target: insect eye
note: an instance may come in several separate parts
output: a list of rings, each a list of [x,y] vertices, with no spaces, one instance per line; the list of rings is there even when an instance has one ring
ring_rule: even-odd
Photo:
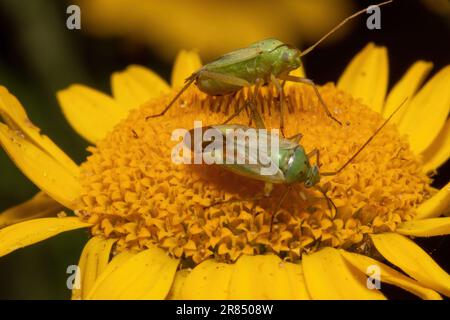
[[[290,60],[290,56],[288,52],[285,52],[283,53],[281,58],[283,62],[289,62]]]

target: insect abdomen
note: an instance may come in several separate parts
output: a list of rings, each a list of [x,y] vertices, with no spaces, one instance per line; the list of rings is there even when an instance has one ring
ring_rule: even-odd
[[[209,71],[246,80],[250,84],[254,84],[257,78],[261,78],[265,80],[268,74],[270,74],[270,66],[263,62],[260,56],[259,56],[252,59],[234,64],[216,68],[212,68],[207,65],[204,68]],[[240,90],[242,86],[228,83],[212,79],[207,75],[202,75],[201,70],[196,83],[200,90],[210,95],[223,95],[232,93]]]
[[[268,175],[255,174],[255,170],[252,170],[251,166],[256,166],[254,165],[247,164],[239,165],[234,165],[222,164],[221,167],[238,175],[246,177],[252,179],[275,184],[281,184],[285,183],[284,177],[280,174]]]

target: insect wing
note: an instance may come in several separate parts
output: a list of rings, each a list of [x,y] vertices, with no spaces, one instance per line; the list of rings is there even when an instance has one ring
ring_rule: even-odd
[[[268,135],[266,130],[260,130],[239,125],[223,125],[214,127],[221,131],[226,142],[225,144],[224,163],[228,169],[236,173],[269,182],[280,183],[284,181],[284,174],[280,169],[278,163],[278,154],[279,148],[275,147],[272,151],[272,135]],[[279,140],[277,135],[274,137]]]
[[[200,155],[203,159],[205,163],[210,164],[216,163],[217,164],[221,164],[225,162],[225,155],[223,152],[225,149],[225,139],[221,131],[214,127],[210,126],[205,127],[197,128],[192,129],[186,133],[184,140],[185,146],[191,150],[196,156]]]
[[[244,48],[233,51],[228,53],[209,63],[204,66],[205,70],[224,67],[245,61],[252,59],[256,57],[264,51],[260,48],[255,48]]]

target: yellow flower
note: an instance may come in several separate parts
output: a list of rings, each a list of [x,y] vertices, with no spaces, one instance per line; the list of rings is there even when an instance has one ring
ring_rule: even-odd
[[[83,30],[101,37],[119,37],[141,42],[150,46],[152,50],[167,60],[172,59],[181,48],[196,48],[208,59],[266,38],[273,37],[278,38],[288,43],[314,41],[353,11],[351,2],[347,0],[288,0],[268,1],[246,0],[211,1],[205,0],[187,1],[129,0],[79,0],[82,16]],[[329,41],[335,41],[345,31],[341,31]],[[277,15],[273,14],[276,9]]]
[[[139,66],[132,66],[112,76],[112,97],[81,85],[74,85],[57,94],[62,110],[75,130],[96,146],[90,148],[92,155],[79,167],[31,123],[19,101],[4,88],[0,87],[0,113],[4,121],[0,126],[0,143],[20,169],[42,190],[36,197],[0,215],[0,256],[69,230],[90,227],[92,235],[80,257],[81,287],[72,291],[76,299],[385,299],[381,291],[367,288],[367,276],[377,272],[382,282],[393,284],[424,299],[440,299],[442,294],[450,297],[450,276],[433,261],[410,237],[426,237],[450,234],[450,217],[441,217],[450,207],[450,183],[440,191],[430,187],[431,179],[426,175],[448,159],[450,148],[448,112],[450,107],[450,92],[446,90],[450,75],[450,66],[443,68],[422,87],[422,83],[431,68],[431,62],[417,61],[386,96],[388,79],[387,49],[369,44],[350,63],[337,83],[320,87],[321,96],[345,124],[340,127],[324,114],[311,88],[297,84],[286,85],[286,135],[303,132],[302,144],[308,151],[316,147],[321,151],[322,170],[337,169],[383,121],[382,115],[388,114],[408,96],[407,104],[390,125],[386,126],[349,167],[336,176],[323,178],[321,184],[338,208],[337,212],[330,210],[320,194],[300,186],[291,192],[279,211],[274,212],[277,197],[283,192],[285,186],[276,186],[270,199],[247,200],[261,193],[262,184],[227,172],[216,166],[175,165],[171,160],[171,149],[176,143],[169,138],[174,128],[192,128],[194,120],[202,120],[204,125],[220,123],[245,101],[247,89],[232,97],[209,97],[194,88],[188,90],[166,116],[146,121],[145,117],[162,109],[179,88],[185,78],[201,65],[197,54],[182,51],[176,60],[172,76],[172,89],[152,71]],[[279,119],[276,95],[272,86],[259,91],[257,102],[269,127],[276,127]],[[59,214],[62,206],[75,211],[76,217]],[[208,207],[218,200],[245,200]],[[239,115],[236,122],[249,123],[246,115]],[[404,272],[400,272],[382,262],[383,258]],[[274,218],[273,232],[269,228],[272,214]]]

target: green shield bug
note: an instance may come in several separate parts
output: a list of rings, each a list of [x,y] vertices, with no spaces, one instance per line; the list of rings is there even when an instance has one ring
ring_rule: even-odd
[[[280,97],[280,130],[283,134],[284,125],[283,84],[287,81],[302,83],[312,86],[326,114],[337,123],[342,124],[332,114],[322,98],[314,82],[310,79],[289,75],[290,72],[301,66],[301,58],[310,52],[318,45],[348,21],[367,11],[369,7],[355,13],[348,17],[326,34],[314,44],[302,52],[298,49],[275,39],[268,39],[257,42],[247,47],[230,52],[205,65],[188,77],[184,86],[160,113],[145,117],[147,119],[164,115],[184,92],[194,83],[203,92],[209,95],[223,95],[235,93],[244,87],[254,85],[253,98],[261,86],[268,83],[273,83]],[[252,118],[258,127],[263,128],[264,123],[252,103],[247,103],[244,108],[250,107]],[[227,123],[243,109],[242,107],[224,123]],[[377,4],[377,7],[393,2],[391,0]]]

